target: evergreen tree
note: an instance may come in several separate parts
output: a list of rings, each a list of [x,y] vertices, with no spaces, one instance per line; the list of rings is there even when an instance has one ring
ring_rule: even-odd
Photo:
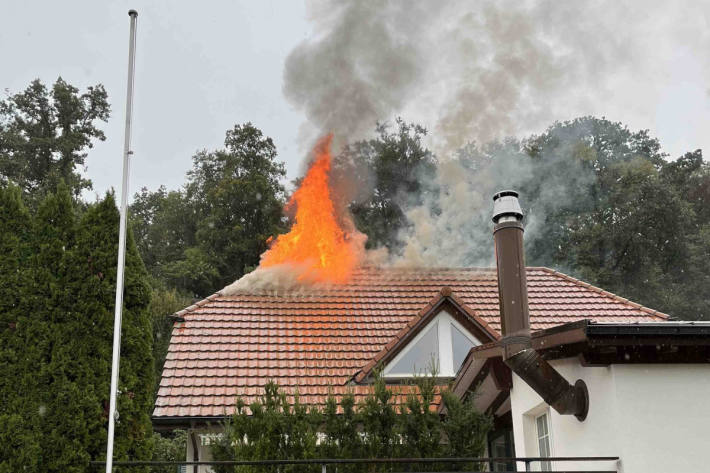
[[[38,341],[31,338],[33,331],[32,314],[28,312],[26,302],[31,286],[27,269],[30,263],[32,252],[30,239],[32,234],[30,214],[23,204],[20,189],[14,186],[0,187],[0,273],[0,472],[5,473],[21,471],[25,468],[29,471],[39,471],[39,461],[43,445],[41,441],[39,415],[40,401],[36,398],[37,390],[33,389],[32,376],[36,375],[36,362],[42,359],[41,352],[36,346]]]
[[[493,428],[492,417],[477,410],[474,403],[475,393],[470,393],[464,402],[452,392],[444,389],[441,393],[442,402],[446,409],[446,415],[441,421],[443,436],[445,440],[442,447],[444,457],[481,457],[485,451],[488,432]],[[468,471],[482,469],[480,464],[474,465],[459,463],[451,466],[454,471],[459,470]]]
[[[30,306],[29,312],[37,329],[33,337],[37,346],[42,348],[41,358],[34,369],[32,388],[40,402],[41,431],[43,446],[40,462],[44,471],[57,472],[61,471],[76,472],[84,471],[90,458],[84,444],[91,441],[90,433],[84,420],[86,409],[91,409],[91,397],[85,396],[84,387],[76,384],[74,377],[78,374],[62,360],[78,360],[81,355],[72,350],[74,333],[66,329],[76,315],[73,311],[74,295],[67,287],[72,270],[71,255],[74,248],[76,227],[74,207],[69,188],[62,183],[55,194],[49,194],[40,205],[34,223],[34,255],[31,270],[33,278],[32,288],[26,299]]]
[[[247,407],[241,399],[237,399],[236,412],[224,423],[224,434],[211,445],[212,457],[216,460],[250,460],[328,458],[340,459],[418,457],[422,458],[451,457],[480,457],[484,454],[487,435],[492,426],[491,416],[478,412],[471,399],[463,402],[446,388],[441,394],[447,413],[443,419],[432,407],[439,389],[434,375],[416,379],[417,390],[410,391],[405,404],[397,408],[395,395],[380,376],[376,379],[371,391],[356,407],[352,393],[346,393],[339,401],[330,394],[323,408],[306,409],[296,395],[291,406],[287,395],[273,382],[268,383],[261,398]],[[338,465],[338,471],[353,473],[379,471],[401,471],[401,465],[357,463]],[[478,470],[482,465],[470,464],[427,464],[417,465],[417,470],[425,471],[460,470]],[[216,466],[217,473],[266,473],[269,466]],[[312,467],[305,465],[284,466],[284,471],[295,472],[313,471]]]
[[[372,393],[363,400],[358,407],[358,413],[365,433],[364,440],[364,452],[366,457],[373,458],[383,458],[397,455],[399,443],[397,432],[397,412],[393,400],[393,392],[387,387],[383,378],[378,375],[373,385]],[[380,469],[371,464],[370,472]]]
[[[324,458],[364,458],[363,441],[360,432],[360,426],[359,417],[356,409],[355,396],[351,393],[347,393],[342,396],[339,404],[337,399],[331,395],[327,398],[323,411],[322,431],[324,438],[320,445],[320,456]],[[349,465],[345,464],[338,467],[338,470],[348,473],[362,470],[356,465]]]
[[[437,391],[436,380],[435,376],[421,376],[414,379],[414,385],[418,388],[416,392],[411,392],[407,395],[405,403],[400,407],[399,428],[401,439],[401,457],[441,457],[441,428],[438,413],[431,409]],[[427,465],[420,465],[421,469]]]
[[[82,217],[77,231],[76,246],[72,259],[72,277],[67,285],[74,299],[74,313],[65,328],[67,343],[57,359],[62,369],[71,374],[71,380],[77,387],[78,397],[92,406],[83,416],[90,434],[85,447],[90,458],[105,457],[106,430],[110,389],[110,380],[118,240],[119,214],[112,194],[108,194],[103,200],[89,207]],[[139,256],[132,236],[129,231],[126,246],[124,304],[122,323],[121,353],[118,406],[119,418],[116,424],[114,455],[117,459],[151,459],[151,430],[150,420],[153,392],[152,323],[149,315],[150,289],[145,269]]]
[[[80,221],[68,187],[60,182],[56,194],[50,193],[39,206],[35,218],[31,219],[22,205],[19,190],[14,187],[0,188],[0,248],[9,256],[0,260],[3,271],[0,277],[1,304],[0,391],[2,398],[0,405],[0,471],[57,472],[87,472],[90,461],[105,456],[118,232],[118,212],[111,194],[101,202],[89,206]],[[149,416],[153,398],[152,326],[147,308],[150,295],[147,276],[130,235],[127,245],[119,406],[120,418],[117,425],[115,449],[117,458],[151,458],[152,436]]]

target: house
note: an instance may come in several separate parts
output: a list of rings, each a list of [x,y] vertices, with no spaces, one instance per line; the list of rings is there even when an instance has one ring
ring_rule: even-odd
[[[515,456],[570,457],[619,456],[618,471],[628,472],[707,471],[707,461],[700,452],[708,445],[707,426],[710,419],[710,407],[706,402],[710,389],[710,324],[687,322],[602,322],[586,319],[536,331],[532,324],[533,303],[529,301],[527,276],[524,265],[522,213],[514,191],[503,191],[494,196],[494,230],[501,315],[501,340],[473,347],[455,381],[454,391],[463,397],[473,388],[484,395],[474,399],[480,409],[499,411],[501,405],[510,405]],[[493,433],[489,449],[494,456],[509,456],[510,431],[503,428]],[[571,468],[598,469],[593,462],[568,464],[543,461],[536,465],[544,470]],[[509,470],[512,465],[494,465]]]
[[[189,459],[197,445],[200,460],[208,459],[209,434],[221,419],[233,412],[236,395],[249,402],[258,396],[267,380],[273,379],[287,391],[298,387],[303,403],[324,403],[329,387],[336,396],[350,389],[363,396],[368,391],[367,376],[378,361],[385,364],[384,376],[393,383],[424,369],[431,356],[431,346],[438,345],[441,375],[453,379],[471,348],[497,340],[500,328],[496,274],[494,269],[390,269],[364,268],[357,271],[349,284],[330,288],[327,292],[311,294],[214,295],[178,313],[153,414],[155,428],[190,428]],[[544,330],[569,322],[590,319],[600,322],[657,322],[667,319],[664,315],[629,302],[546,268],[528,268],[531,321],[535,329]],[[497,410],[498,417],[509,419],[510,406],[508,402]],[[512,420],[502,422],[512,428]]]
[[[700,452],[708,445],[707,427],[710,421],[710,409],[706,403],[710,392],[710,324],[686,322],[642,323],[595,323],[584,320],[533,333],[532,345],[567,380],[583,380],[588,388],[589,410],[583,422],[573,416],[560,414],[503,362],[503,350],[496,343],[475,347],[466,359],[453,389],[463,397],[476,386],[481,395],[473,399],[480,409],[498,411],[497,428],[490,436],[489,451],[492,456],[581,456],[619,456],[618,472],[707,471],[707,461]],[[598,462],[560,462],[545,468],[600,470]],[[504,420],[513,423],[501,426],[502,405],[512,406]]]
[[[495,268],[363,268],[357,270],[347,284],[279,292],[215,294],[177,313],[153,415],[156,429],[189,428],[188,460],[210,460],[208,443],[219,430],[219,421],[233,413],[237,395],[248,403],[259,395],[267,381],[274,380],[287,392],[298,390],[302,403],[323,405],[329,393],[339,396],[351,389],[357,397],[367,394],[374,369],[380,365],[385,381],[403,391],[409,388],[403,382],[425,370],[433,358],[437,361],[439,376],[453,383],[454,390],[463,397],[476,390],[476,405],[495,416],[495,429],[488,440],[490,456],[555,456],[606,455],[621,456],[620,471],[670,471],[666,469],[636,469],[636,465],[651,466],[664,451],[659,445],[673,446],[674,465],[685,465],[684,471],[700,471],[688,457],[698,455],[710,412],[702,401],[710,392],[709,325],[669,322],[667,316],[548,268],[536,267],[500,274],[517,276],[517,292],[499,291],[499,273]],[[522,266],[522,231],[496,239],[499,271],[501,254],[513,254],[519,250],[513,265]],[[535,380],[551,374],[560,390],[541,396]],[[535,357],[525,372],[511,361],[518,352]],[[522,287],[525,291],[525,317],[510,309],[510,302],[521,296]],[[542,364],[548,367],[540,374],[529,370]]]

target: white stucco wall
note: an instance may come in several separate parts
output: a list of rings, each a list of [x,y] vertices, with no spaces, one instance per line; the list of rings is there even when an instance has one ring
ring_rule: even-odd
[[[586,382],[590,395],[590,409],[586,421],[580,422],[573,416],[562,416],[549,408],[552,455],[557,456],[620,456],[619,465],[608,462],[580,462],[556,463],[552,469],[600,470],[616,466],[621,473],[685,471],[694,472],[710,471],[710,461],[702,458],[710,446],[710,364],[694,365],[611,365],[607,367],[582,367],[576,359],[554,360],[552,364],[572,383],[580,378]],[[516,456],[538,456],[534,417],[548,408],[539,396],[514,374],[511,397]]]

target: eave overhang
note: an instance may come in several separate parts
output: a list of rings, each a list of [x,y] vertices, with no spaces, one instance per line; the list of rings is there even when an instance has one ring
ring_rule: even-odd
[[[532,346],[547,360],[577,357],[583,366],[605,366],[611,364],[657,363],[680,364],[710,363],[710,322],[673,322],[621,324],[615,323],[599,323],[583,320],[535,332],[532,336]],[[502,349],[497,340],[471,349],[452,387],[453,392],[461,398],[482,388],[489,376],[494,380],[495,396],[513,387],[507,380],[512,376],[510,370],[502,360]],[[491,398],[491,393],[486,393],[486,399]],[[491,408],[482,405],[484,411]]]

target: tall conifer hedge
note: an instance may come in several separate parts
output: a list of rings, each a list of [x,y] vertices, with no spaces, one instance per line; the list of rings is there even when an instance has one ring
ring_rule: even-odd
[[[0,442],[0,472],[89,472],[89,461],[105,458],[111,359],[119,217],[113,194],[90,206],[80,215],[67,187],[61,185],[56,194],[48,195],[32,218],[23,206],[18,189],[10,187],[0,190],[0,251],[9,257],[0,259]],[[119,459],[150,459],[152,434],[150,420],[153,380],[152,327],[148,309],[150,290],[145,269],[129,232],[127,248],[118,410],[120,414],[116,429],[115,457]]]

